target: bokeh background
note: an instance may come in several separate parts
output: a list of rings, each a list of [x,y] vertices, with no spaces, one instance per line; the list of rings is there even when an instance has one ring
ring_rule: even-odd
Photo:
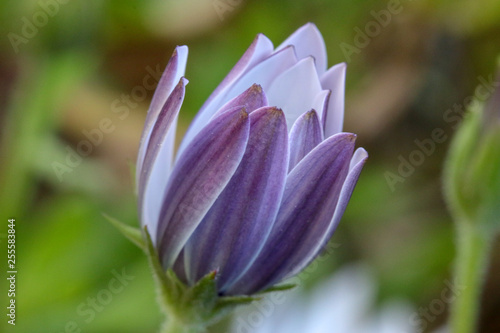
[[[379,286],[377,304],[396,298],[411,302],[416,310],[425,309],[447,288],[454,256],[453,227],[441,193],[441,167],[456,123],[445,119],[446,112],[455,105],[465,105],[477,85],[494,77],[497,56],[500,52],[500,2],[496,0],[370,0],[246,1],[228,0],[90,0],[9,0],[0,2],[0,112],[1,146],[0,175],[1,253],[5,253],[7,218],[17,219],[17,325],[11,328],[2,312],[0,332],[156,332],[162,319],[155,301],[153,281],[145,258],[138,248],[123,238],[102,216],[103,212],[132,225],[137,224],[135,198],[130,166],[134,164],[139,138],[152,90],[139,103],[132,103],[126,116],[113,112],[123,95],[130,95],[152,69],[164,68],[175,45],[188,44],[190,51],[186,75],[190,82],[181,115],[179,135],[183,133],[200,106],[249,45],[257,33],[263,32],[277,45],[305,22],[314,22],[323,34],[331,64],[348,62],[345,130],[358,133],[358,145],[365,147],[371,154],[342,222],[332,241],[335,249],[303,282],[309,287],[323,280],[345,264],[363,262],[375,273]],[[494,248],[482,303],[481,332],[500,332],[500,242]],[[428,141],[437,127],[443,130],[447,138],[414,167],[398,174],[401,163],[419,148],[415,140]],[[91,147],[89,155],[78,160],[70,152],[108,117],[114,128]],[[104,304],[92,305],[92,299],[104,295],[114,274],[125,272],[134,279]],[[447,314],[445,309],[426,321],[427,330],[443,325]],[[398,2],[398,12],[390,15],[381,27],[375,17]],[[0,279],[2,308],[7,305],[5,277]],[[5,276],[7,256],[0,258],[0,276]],[[358,34],[370,28],[372,36],[361,40]],[[225,333],[228,320],[212,330]],[[71,167],[56,172],[54,168],[70,163]]]

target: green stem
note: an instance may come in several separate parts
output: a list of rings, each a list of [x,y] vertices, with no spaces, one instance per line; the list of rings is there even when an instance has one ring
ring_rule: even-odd
[[[455,284],[463,286],[463,290],[457,293],[451,308],[451,327],[453,333],[471,333],[477,331],[477,321],[479,312],[480,304],[481,291],[488,262],[488,257],[492,236],[479,227],[479,225],[469,221],[458,221],[457,226],[457,253],[455,265]]]

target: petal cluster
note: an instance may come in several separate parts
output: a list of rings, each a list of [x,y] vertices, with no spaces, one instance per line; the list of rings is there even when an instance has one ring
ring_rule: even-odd
[[[219,293],[227,295],[252,294],[297,273],[313,260],[333,234],[347,205],[367,156],[365,149],[354,150],[355,134],[342,132],[344,99],[345,63],[327,69],[326,50],[322,36],[316,27],[309,23],[299,29],[276,49],[267,37],[259,34],[238,62],[207,100],[191,124],[174,157],[174,141],[177,118],[184,98],[187,80],[183,77],[187,60],[187,46],[177,47],[160,81],[147,116],[139,150],[137,166],[138,205],[142,224],[147,226],[165,268],[173,268],[184,281],[192,284],[211,271],[217,270]]]

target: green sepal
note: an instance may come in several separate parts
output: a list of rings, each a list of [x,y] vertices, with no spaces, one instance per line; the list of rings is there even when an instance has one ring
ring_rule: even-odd
[[[192,286],[188,286],[179,279],[171,268],[165,271],[160,262],[157,251],[152,242],[146,226],[143,231],[143,243],[145,243],[146,252],[157,286],[157,295],[159,303],[167,318],[167,320],[161,332],[174,332],[179,331],[181,327],[183,332],[204,332],[205,328],[217,322],[227,315],[238,306],[247,304],[260,299],[260,297],[250,296],[222,296],[218,294],[217,287],[217,272],[213,271],[207,274]]]
[[[144,251],[146,251],[146,248],[140,228],[133,227],[122,222],[108,215],[103,213],[103,217],[107,220],[117,229],[128,239],[137,246]]]
[[[213,311],[213,317],[211,318],[210,325],[215,323],[219,321],[228,315],[236,308],[240,306],[249,304],[255,301],[259,301],[262,297],[254,296],[224,296],[220,297]]]
[[[145,252],[147,256],[150,267],[153,273],[153,276],[157,285],[157,295],[158,301],[162,309],[166,313],[173,313],[177,309],[175,302],[180,299],[181,295],[185,293],[184,285],[180,282],[174,274],[165,272],[161,264],[156,250],[154,246],[149,233],[145,225],[142,234],[145,245]]]
[[[298,286],[297,285],[292,283],[288,283],[286,284],[282,284],[273,286],[262,291],[257,294],[264,294],[274,292],[291,290]]]

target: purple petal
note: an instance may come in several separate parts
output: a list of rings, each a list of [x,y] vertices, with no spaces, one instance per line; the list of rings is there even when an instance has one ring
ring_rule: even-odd
[[[290,45],[294,45],[297,56],[299,60],[310,56],[314,57],[316,64],[318,74],[320,75],[326,71],[327,67],[327,56],[326,47],[321,33],[313,23],[308,23],[297,30],[279,46],[275,49],[278,50]]]
[[[346,63],[340,63],[330,68],[321,78],[322,88],[331,90],[331,95],[329,100],[327,112],[322,115],[322,119],[325,127],[325,137],[327,138],[334,134],[342,132],[344,113],[345,87]]]
[[[216,117],[223,113],[236,107],[244,107],[249,114],[255,110],[268,105],[267,99],[263,90],[261,86],[257,84],[253,84],[253,85],[241,94],[237,96],[228,102],[218,110],[214,117]]]
[[[344,181],[347,175],[350,161],[353,152],[355,135],[347,133],[342,133],[331,137],[319,145],[304,158],[288,175],[282,202],[277,218],[264,247],[251,267],[229,290],[227,294],[251,294],[280,281],[291,272],[295,272],[298,267],[302,267],[315,255],[319,242],[323,240],[332,220]]]
[[[175,273],[178,278],[185,284],[189,284],[188,283],[184,262],[184,248],[179,254],[173,265],[172,269]]]
[[[175,126],[172,125],[176,119],[184,99],[185,93],[185,86],[188,81],[182,77],[177,85],[168,98],[157,118],[150,136],[139,178],[138,191],[138,210],[141,215],[141,221],[142,225],[147,225],[154,242],[159,213],[165,189],[170,171],[173,154],[173,147],[168,139],[171,132],[175,132]]]
[[[219,273],[218,282],[221,291],[241,275],[251,264],[262,247],[270,231],[275,219],[283,193],[287,170],[288,151],[287,142],[287,129],[284,115],[282,111],[273,107],[264,107],[250,114],[250,135],[245,154],[239,167],[226,187],[189,240],[185,248],[186,263],[188,280],[193,283],[210,272],[217,269]]]
[[[363,167],[368,157],[366,150],[362,148],[358,148],[355,152],[350,162],[349,172],[342,187],[339,199],[337,203],[333,217],[323,239],[318,244],[317,249],[309,261],[305,262],[300,266],[296,266],[294,270],[290,271],[284,278],[285,279],[298,273],[307,266],[319,255],[333,235],[343,215],[348,204]]]
[[[321,86],[314,64],[314,60],[311,56],[299,61],[296,65],[281,74],[272,84],[270,88],[266,92],[268,99],[270,105],[282,108],[285,113],[289,130],[298,117],[304,113],[312,109],[315,98],[322,90]]]
[[[141,172],[142,166],[150,138],[151,133],[153,126],[157,119],[168,97],[180,79],[184,74],[187,62],[188,50],[187,46],[177,46],[162,75],[155,92],[149,109],[146,118],[145,123],[141,137],[136,168],[136,179],[137,187],[139,187],[139,179]]]
[[[182,141],[178,151],[178,158],[190,142],[209,121],[222,105],[230,99],[238,95],[246,89],[252,84],[257,82],[251,82],[240,91],[226,99],[227,92],[238,79],[245,73],[272,54],[273,50],[273,43],[265,36],[259,33],[250,46],[230,72],[209,97],[197,114],[187,131]]]
[[[323,129],[321,125],[317,114],[315,110],[311,110],[297,119],[290,132],[290,157],[288,170],[290,171],[314,148],[323,141]]]
[[[249,115],[243,108],[237,108],[223,114],[209,123],[193,140],[179,159],[170,177],[163,203],[158,224],[157,242],[160,258],[165,268],[170,267],[173,263],[184,245],[229,181],[240,163],[246,148],[249,132]]]

